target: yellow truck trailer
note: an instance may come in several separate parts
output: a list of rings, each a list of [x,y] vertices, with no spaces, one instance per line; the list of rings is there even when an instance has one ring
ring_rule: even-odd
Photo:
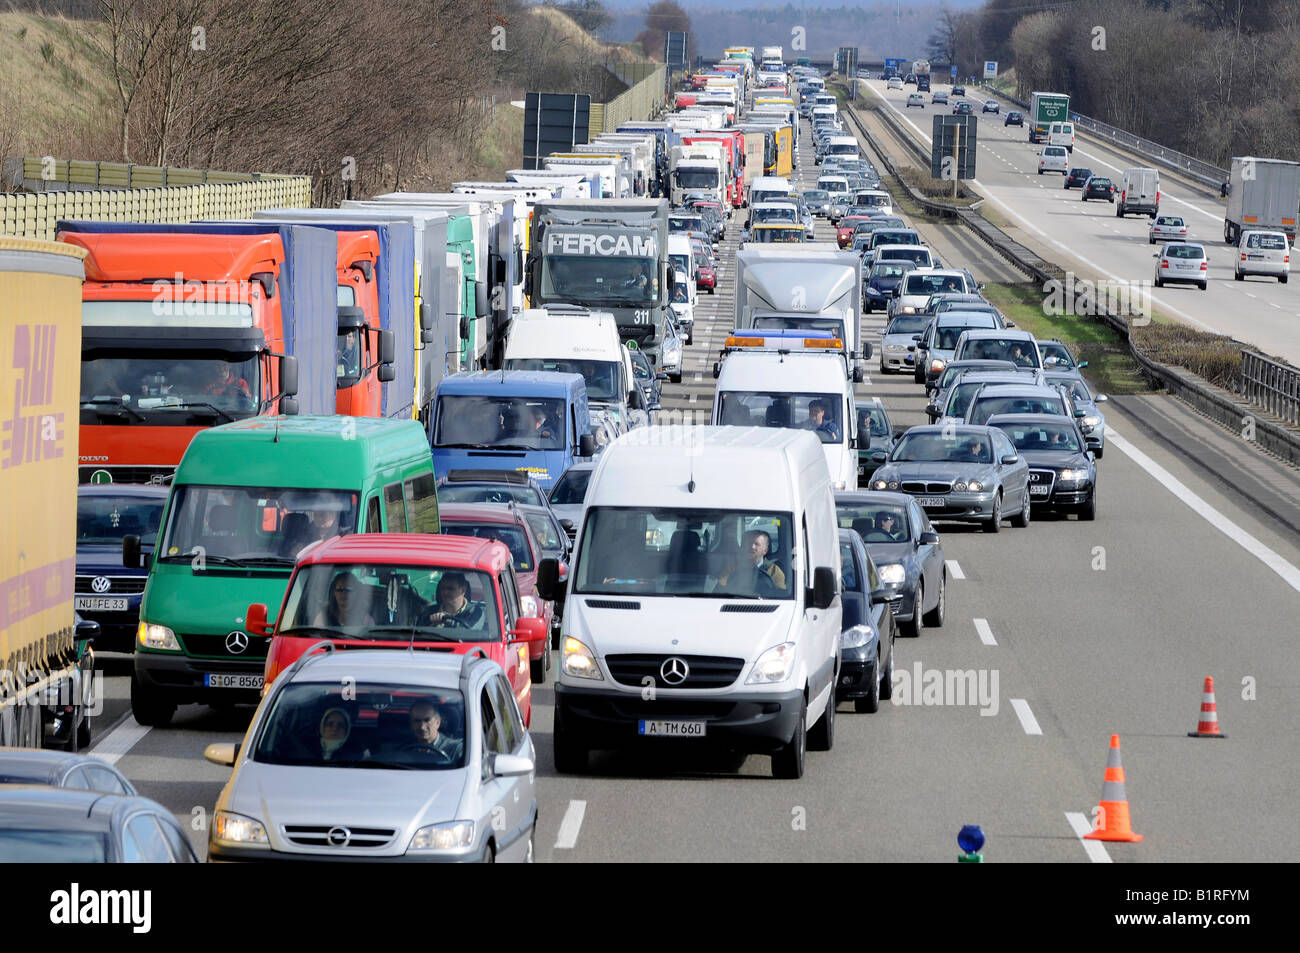
[[[78,634],[74,622],[82,283],[84,250],[71,245],[0,236],[0,744],[39,748],[52,734],[73,750],[88,742],[93,660],[84,631]]]

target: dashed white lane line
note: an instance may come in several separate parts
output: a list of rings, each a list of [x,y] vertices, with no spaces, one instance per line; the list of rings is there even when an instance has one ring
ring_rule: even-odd
[[[561,822],[555,845],[555,849],[571,849],[575,847],[585,814],[586,800],[571,800]]]
[[[948,573],[952,578],[963,581],[966,577],[957,560],[950,559],[945,561]]]
[[[1012,698],[1010,702],[1021,724],[1025,734],[1042,736],[1042,731],[1026,700]]]
[[[982,643],[987,646],[995,646],[998,644],[987,620],[983,618],[975,618],[974,625]]]
[[[1092,831],[1092,827],[1084,814],[1079,812],[1065,812],[1066,819],[1082,845],[1090,860],[1094,863],[1113,863],[1102,842],[1093,840],[1083,840],[1084,836]]]
[[[134,718],[129,718],[120,725],[91,749],[91,754],[111,764],[115,764],[150,731],[150,728],[137,723]]]

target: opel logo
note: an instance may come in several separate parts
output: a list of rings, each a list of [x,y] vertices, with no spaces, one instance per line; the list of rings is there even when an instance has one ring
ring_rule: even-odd
[[[689,666],[682,658],[673,656],[669,658],[661,665],[660,676],[664,683],[671,686],[677,686],[685,682],[689,675]]]
[[[248,648],[248,637],[243,631],[232,631],[227,636],[225,642],[225,646],[231,654],[241,654]]]
[[[108,591],[111,587],[111,580],[105,576],[97,576],[92,580],[91,587],[93,592],[98,593],[103,593]]]
[[[348,846],[351,837],[351,833],[349,829],[345,827],[332,827],[327,834],[327,840],[330,845],[336,847],[344,847]]]

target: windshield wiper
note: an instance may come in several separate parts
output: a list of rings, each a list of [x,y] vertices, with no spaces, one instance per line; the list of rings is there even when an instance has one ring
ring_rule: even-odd
[[[292,557],[280,556],[249,556],[240,560],[241,564],[249,566],[265,565],[282,566],[287,566],[292,567],[296,564],[296,560]]]
[[[368,627],[367,632],[398,632],[411,637],[413,641],[430,641],[458,642],[465,641],[440,632],[432,631],[424,627],[386,625]]]
[[[493,449],[493,447],[487,444],[477,443],[440,443],[434,445],[434,449]]]
[[[225,418],[226,422],[235,422],[236,419],[232,415],[210,403],[204,402],[183,401],[176,404],[165,405],[159,409],[164,409],[178,408],[182,409],[205,408],[209,409],[215,414]]]
[[[359,759],[351,759],[317,763],[311,766],[331,766],[336,765],[342,767],[414,770],[413,766],[383,761]]]
[[[203,552],[193,552],[172,554],[159,557],[159,562],[186,561],[192,562],[198,559],[205,563],[215,563],[223,565],[229,565],[242,567],[244,563],[240,560],[234,558]]]
[[[126,405],[121,398],[94,398],[89,400],[82,401],[82,406],[106,405],[116,408],[118,414],[129,415],[142,423],[148,422],[146,418],[137,411]],[[99,413],[108,413],[105,411],[95,411]]]

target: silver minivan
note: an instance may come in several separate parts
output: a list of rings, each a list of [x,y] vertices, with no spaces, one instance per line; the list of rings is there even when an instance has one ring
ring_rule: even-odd
[[[1240,239],[1234,273],[1235,280],[1241,281],[1248,275],[1259,275],[1276,277],[1280,283],[1286,283],[1289,275],[1289,246],[1286,234],[1280,231],[1247,230],[1243,232]]]

